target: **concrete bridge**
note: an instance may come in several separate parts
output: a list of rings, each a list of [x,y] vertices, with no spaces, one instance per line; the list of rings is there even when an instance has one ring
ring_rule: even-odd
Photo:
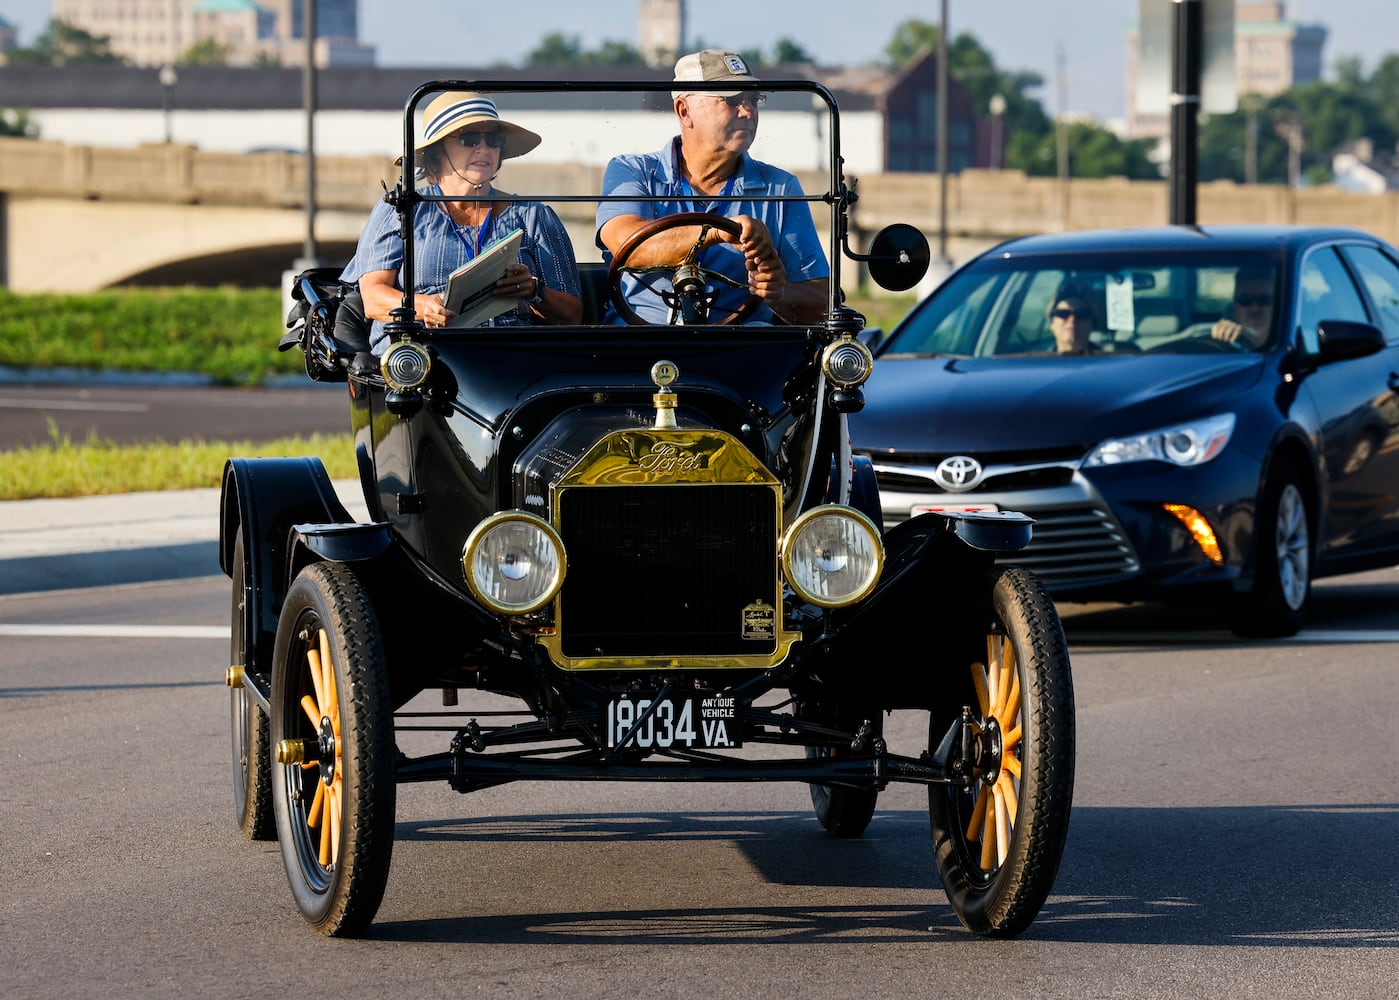
[[[120,284],[244,284],[274,287],[302,249],[306,229],[304,157],[291,153],[219,154],[180,144],[109,148],[0,138],[0,284],[16,291],[87,291]],[[1014,171],[968,171],[948,179],[948,251],[955,262],[1005,238],[1045,231],[1160,224],[1168,218],[1168,191],[1165,182],[1033,178]],[[1199,221],[1351,225],[1399,244],[1399,194],[1358,195],[1327,188],[1294,191],[1278,186],[1241,186],[1225,183],[1201,186],[1198,198]],[[321,157],[316,159],[316,234],[319,256],[332,263],[349,258],[370,206],[398,176],[388,157]],[[940,210],[937,175],[889,173],[858,178],[859,201],[852,218],[852,245],[861,246],[866,235],[894,221],[917,225],[935,244]],[[512,163],[502,172],[501,187],[515,192],[589,196],[600,190],[602,168]],[[592,202],[557,203],[581,260],[595,260]],[[802,176],[807,191],[824,190],[824,176]]]

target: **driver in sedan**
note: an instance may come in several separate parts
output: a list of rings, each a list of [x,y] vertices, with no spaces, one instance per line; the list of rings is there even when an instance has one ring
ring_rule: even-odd
[[[1229,316],[1216,321],[1211,330],[1211,337],[1247,350],[1256,350],[1262,347],[1269,337],[1272,325],[1275,280],[1272,270],[1246,266],[1240,268],[1235,276],[1235,287]]]
[[[715,300],[710,315],[735,314],[752,294],[762,301],[749,322],[805,323],[817,321],[825,312],[829,269],[806,202],[749,202],[716,200],[733,195],[802,195],[800,184],[792,174],[747,155],[756,135],[760,105],[765,101],[744,59],[736,52],[710,49],[682,56],[676,63],[672,99],[681,132],[656,153],[618,155],[604,171],[603,194],[668,198],[659,202],[600,202],[596,217],[598,242],[608,265],[635,232],[655,219],[681,212],[707,212],[730,217],[740,228],[736,235],[708,228],[698,262],[704,270],[725,276],[733,282],[710,281]],[[633,310],[648,323],[674,323],[674,309],[660,294],[670,291],[669,276],[637,275],[631,270],[679,263],[700,239],[701,226],[683,226],[661,232],[639,244],[627,259],[622,289]],[[733,90],[688,92],[685,83],[733,83]],[[622,321],[609,305],[607,322]]]

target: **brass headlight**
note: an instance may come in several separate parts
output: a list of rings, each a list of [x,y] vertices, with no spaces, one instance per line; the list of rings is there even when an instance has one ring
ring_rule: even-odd
[[[484,604],[498,613],[514,615],[530,613],[544,606],[553,599],[563,582],[566,566],[563,543],[554,528],[540,517],[523,511],[508,511],[493,515],[480,522],[468,537],[463,549],[463,572],[470,590]]]
[[[391,389],[401,392],[417,389],[426,381],[431,367],[431,356],[425,347],[412,341],[402,340],[391,345],[381,359],[381,374]]]
[[[885,557],[879,530],[869,518],[853,508],[832,504],[814,508],[799,516],[784,534],[781,549],[782,566],[788,583],[805,600],[823,607],[841,607],[866,598],[878,581]]]
[[[822,354],[822,370],[828,380],[839,388],[848,390],[861,386],[868,378],[872,371],[873,355],[867,346],[851,337],[846,336],[828,345]]]

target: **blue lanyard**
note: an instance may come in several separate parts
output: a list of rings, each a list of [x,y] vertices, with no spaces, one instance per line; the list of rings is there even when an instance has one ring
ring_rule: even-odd
[[[460,227],[451,218],[445,203],[439,203],[442,209],[447,215],[451,230],[462,243],[466,251],[467,260],[469,261],[479,254],[484,243],[487,232],[491,226],[493,214],[493,206],[489,209],[486,217],[478,229],[473,245],[462,232]],[[438,195],[443,194],[439,185],[433,185],[434,193]],[[493,193],[493,187],[487,193]]]

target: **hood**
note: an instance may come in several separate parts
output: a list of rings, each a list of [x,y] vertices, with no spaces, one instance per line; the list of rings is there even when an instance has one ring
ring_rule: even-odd
[[[1260,379],[1266,358],[1256,355],[1159,355],[1127,354],[1101,357],[952,358],[942,357],[878,359],[865,387],[866,407],[849,419],[852,441],[856,451],[904,451],[934,453],[1090,447],[1107,438],[1142,432],[1231,409],[1233,398]]]

